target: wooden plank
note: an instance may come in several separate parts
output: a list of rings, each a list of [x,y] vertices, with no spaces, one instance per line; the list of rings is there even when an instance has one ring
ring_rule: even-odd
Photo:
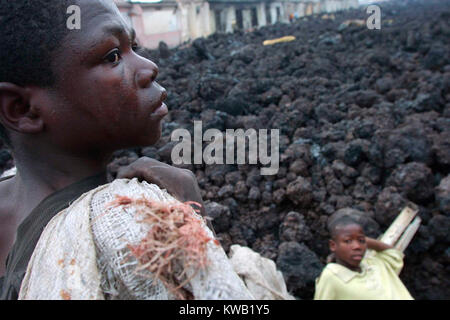
[[[395,248],[402,252],[406,249],[409,244],[419,228],[421,223],[421,219],[420,217],[416,217],[412,223],[410,224],[401,237],[397,242],[395,245]]]
[[[418,213],[418,209],[407,206],[401,212],[390,226],[379,240],[387,244],[394,246],[394,245],[408,226],[417,214]]]
[[[418,209],[410,206],[406,206],[400,213],[383,235],[376,240],[378,240],[395,247],[396,242],[397,242],[412,221],[418,213]],[[405,247],[402,249],[405,250],[415,233],[415,230],[408,242],[408,238],[406,238],[410,236],[405,236],[400,245]],[[376,254],[376,250],[367,250],[365,256],[366,257],[371,257]]]

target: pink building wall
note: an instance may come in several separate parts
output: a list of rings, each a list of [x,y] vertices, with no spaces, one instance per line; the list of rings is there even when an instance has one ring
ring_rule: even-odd
[[[147,34],[145,30],[143,18],[143,8],[138,4],[132,4],[126,3],[119,1],[115,1],[118,7],[122,14],[130,20],[134,29],[135,29],[138,41],[141,46],[148,48],[153,49],[158,47],[160,41],[164,41],[169,47],[174,47],[182,43],[182,34],[181,30],[179,30],[168,32],[152,34]]]

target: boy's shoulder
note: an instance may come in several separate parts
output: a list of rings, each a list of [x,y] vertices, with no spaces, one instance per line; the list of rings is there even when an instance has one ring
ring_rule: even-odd
[[[13,186],[13,177],[15,176],[6,176],[8,177],[4,177],[0,178],[0,220],[3,216],[7,215],[11,208],[12,201],[14,197],[12,192]]]
[[[13,229],[17,227],[23,216],[23,204],[19,199],[15,185],[15,181],[14,176],[9,176],[7,177],[0,178],[0,232],[4,234],[6,233],[10,233],[9,228]]]
[[[393,269],[398,275],[403,267],[404,253],[395,248],[392,248],[377,252],[367,260],[368,264],[377,265]]]
[[[365,272],[359,273],[351,270],[346,267],[341,265],[337,263],[328,263],[322,272],[320,278],[327,281],[331,281],[331,279],[339,279],[340,284],[341,283],[347,283],[357,276],[362,277],[360,276],[364,276]]]
[[[3,274],[6,257],[14,241],[15,237],[15,231],[17,227],[18,223],[17,216],[17,207],[15,204],[15,198],[13,192],[13,180],[11,176],[7,179],[1,179],[0,184],[0,264],[0,275]]]
[[[17,217],[20,209],[17,203],[17,196],[14,191],[14,182],[13,175],[9,177],[3,178],[0,179],[0,231],[2,234],[9,233],[7,229],[12,226],[17,224]]]
[[[334,278],[338,277],[339,269],[339,265],[335,263],[328,263],[324,268],[319,276],[320,277],[317,277],[316,281],[328,281],[332,278]]]

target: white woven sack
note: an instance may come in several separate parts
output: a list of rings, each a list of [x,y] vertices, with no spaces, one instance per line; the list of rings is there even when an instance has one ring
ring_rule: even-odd
[[[29,262],[19,295],[19,299],[103,299],[103,295],[100,289],[101,278],[97,268],[95,245],[92,237],[89,214],[89,204],[92,200],[93,192],[82,196],[67,209],[61,212],[50,221],[43,232]],[[106,188],[101,186],[97,191]]]
[[[138,222],[133,207],[125,209],[121,206],[107,207],[118,195],[134,198],[143,196],[150,200],[156,200],[174,203],[178,201],[155,185],[134,180],[121,179],[95,189],[83,195],[68,208],[54,217],[45,228],[31,258],[19,295],[19,299],[171,299],[175,298],[159,280],[153,280],[152,276],[144,271],[136,272],[137,261],[131,256],[127,244],[137,244],[145,236],[149,226]],[[201,270],[188,270],[188,275],[193,276],[186,288],[194,295],[195,299],[250,299],[254,298],[236,273],[222,248],[211,241],[207,245],[207,255],[210,262],[206,268]],[[213,238],[213,233],[201,222],[209,237]],[[192,214],[201,219],[193,210]]]
[[[249,248],[238,245],[232,245],[230,248],[230,260],[235,272],[242,278],[249,290],[257,300],[296,300],[293,296],[289,294],[282,274],[276,267],[274,261],[263,257]]]

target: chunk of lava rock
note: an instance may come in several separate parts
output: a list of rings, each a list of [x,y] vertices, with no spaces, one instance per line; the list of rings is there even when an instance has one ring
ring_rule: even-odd
[[[323,266],[316,254],[303,244],[297,242],[291,241],[289,242],[283,242],[279,247],[278,257],[276,261],[277,267],[281,271],[288,286],[288,290],[294,293],[301,298],[312,298],[313,294],[313,290],[315,279],[319,276],[323,268]]]
[[[209,217],[213,219],[212,222],[214,228],[216,232],[223,232],[229,229],[230,225],[230,221],[231,215],[229,208],[216,202],[206,201],[205,204],[205,209]]]
[[[280,231],[279,229],[280,237],[280,241],[294,241],[301,242],[310,240],[312,237],[310,230],[306,223],[303,215],[294,211],[290,211],[286,216],[283,222],[280,226]]]
[[[442,179],[440,183],[436,189],[436,200],[438,204],[440,211],[448,216],[450,216],[450,175],[448,175],[448,176]]]
[[[442,215],[437,215],[430,219],[428,226],[433,236],[437,238],[439,240],[444,241],[448,243],[450,242],[450,235],[449,231],[450,227],[450,217]]]
[[[436,158],[436,160],[440,165],[445,166],[449,166],[450,164],[450,131],[445,131],[440,134],[434,141],[433,150],[435,154]]]
[[[286,194],[291,201],[295,204],[304,207],[308,207],[311,203],[313,198],[312,189],[311,183],[306,179],[302,177],[298,177],[287,186]]]
[[[397,216],[406,205],[408,202],[398,191],[396,188],[391,186],[384,188],[378,196],[375,206],[375,220],[384,226],[389,226]]]
[[[405,165],[400,165],[391,175],[388,179],[387,185],[393,185],[410,200],[416,203],[425,203],[433,197],[434,189],[434,178],[431,169],[422,163],[412,162]]]

